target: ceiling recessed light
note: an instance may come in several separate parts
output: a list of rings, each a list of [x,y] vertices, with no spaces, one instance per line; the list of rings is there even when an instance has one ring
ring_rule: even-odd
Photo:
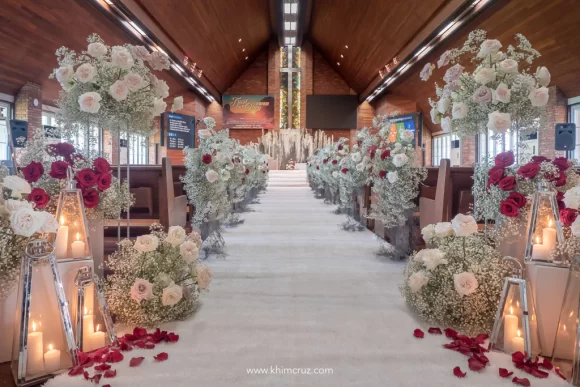
[[[245,59],[246,61],[248,58],[248,56],[246,56]]]
[[[238,41],[238,42],[242,42],[242,41],[241,37]]]
[[[341,54],[340,57],[343,58],[345,57]]]
[[[340,66],[340,64],[341,63],[337,62],[337,65]]]
[[[345,45],[345,48],[348,49],[348,45]]]
[[[245,48],[244,49],[243,47],[242,52],[245,52]]]

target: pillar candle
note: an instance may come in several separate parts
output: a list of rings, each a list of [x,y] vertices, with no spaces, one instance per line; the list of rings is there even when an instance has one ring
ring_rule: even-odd
[[[513,338],[517,336],[517,333],[519,325],[519,321],[517,316],[513,315],[513,307],[510,307],[510,314],[506,314],[504,318],[504,348],[505,352],[511,353],[516,351],[512,351],[512,342]]]
[[[44,354],[44,360],[45,368],[47,373],[51,373],[57,371],[61,369],[60,356],[60,351],[53,348],[52,344],[51,344],[48,351]]]
[[[521,333],[518,329],[517,334],[518,335],[514,337],[511,342],[511,348],[510,352],[515,352],[519,351],[523,353],[525,353],[524,339],[525,338],[521,337]]]
[[[105,332],[103,332],[99,331],[100,325],[97,325],[97,329],[96,330],[90,337],[89,342],[90,340],[90,345],[92,350],[104,347],[105,345]]]
[[[543,228],[543,239],[542,241],[544,246],[550,251],[556,246],[557,239],[556,234],[556,229],[552,227],[552,222],[550,219],[548,227]]]
[[[80,240],[80,235],[78,232],[76,235],[76,241],[73,242],[71,248],[72,246],[72,258],[77,258],[86,256],[85,255],[85,244],[84,242]]]
[[[28,334],[27,353],[27,366],[26,370],[28,375],[35,375],[44,373],[43,351],[43,333],[39,331],[36,331],[36,325],[33,321],[32,326],[33,332]]]
[[[550,260],[550,249],[546,246],[540,243],[539,244],[539,239],[537,236],[536,241],[536,242],[533,246],[532,255],[532,259],[539,260]]]
[[[63,215],[60,221],[60,225],[57,232],[55,243],[55,254],[57,258],[66,258],[68,251],[68,235],[69,231],[68,226],[65,226],[65,219]]]
[[[94,330],[93,315],[88,313],[86,306],[84,309],[83,322],[83,351],[86,352],[92,350],[90,340],[91,336],[94,334]]]

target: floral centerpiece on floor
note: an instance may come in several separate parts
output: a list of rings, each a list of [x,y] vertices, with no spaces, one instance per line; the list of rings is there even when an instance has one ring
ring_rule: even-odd
[[[531,67],[533,61],[541,55],[522,34],[517,34],[518,46],[509,45],[503,52],[501,41],[494,39],[486,39],[486,31],[476,30],[471,32],[462,47],[449,50],[443,53],[437,63],[438,69],[450,65],[443,77],[444,87],[435,84],[438,100],[428,99],[432,107],[431,118],[434,123],[439,124],[445,132],[456,133],[460,136],[473,136],[490,130],[498,139],[508,131],[519,131],[519,135],[535,132],[541,128],[539,119],[549,98],[548,85],[550,81],[550,73],[546,67],[538,67],[533,73]],[[428,62],[421,72],[420,76],[423,81],[429,80],[435,66]],[[471,63],[462,60],[469,59]]]
[[[450,222],[444,222],[425,227],[422,231],[424,239],[432,248],[425,249],[412,254],[406,267],[401,292],[410,308],[423,320],[457,329],[468,334],[477,334],[491,331],[503,284],[503,278],[509,274],[509,269],[502,261],[502,255],[492,247],[490,241],[483,232],[478,232],[478,227],[473,217],[459,214]]]
[[[197,307],[200,290],[207,289],[212,279],[211,272],[207,266],[199,263],[197,259],[202,243],[200,235],[195,232],[188,235],[181,226],[171,226],[166,234],[159,225],[152,225],[151,234],[138,237],[135,242],[126,239],[120,243],[119,250],[112,254],[107,261],[106,269],[111,271],[104,282],[104,289],[111,311],[120,322],[138,325],[155,326],[161,323],[184,319],[194,313]]]

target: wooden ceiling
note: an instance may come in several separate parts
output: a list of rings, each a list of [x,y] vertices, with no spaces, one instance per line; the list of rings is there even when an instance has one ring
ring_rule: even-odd
[[[310,38],[314,44],[354,90],[360,94],[377,75],[379,70],[383,67],[416,35],[423,29],[423,27],[451,0],[317,0],[313,4],[310,34]]]
[[[267,44],[271,34],[270,13],[270,0],[265,0],[135,0],[174,41],[192,61],[196,62],[217,89],[222,93],[239,77],[251,61]],[[242,42],[237,41],[241,38]]]

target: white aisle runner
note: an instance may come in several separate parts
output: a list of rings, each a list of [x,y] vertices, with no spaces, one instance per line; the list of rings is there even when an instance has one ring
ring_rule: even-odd
[[[113,386],[273,387],[282,386],[350,387],[421,387],[512,386],[511,380],[498,377],[498,366],[514,370],[509,358],[490,354],[492,365],[479,374],[469,371],[466,356],[441,348],[449,339],[427,334],[423,340],[413,338],[413,329],[422,328],[426,333],[428,325],[417,323],[407,309],[398,291],[404,264],[375,257],[378,243],[371,231],[348,233],[337,226],[345,219],[331,212],[334,208],[315,198],[307,185],[305,171],[271,171],[268,191],[259,197],[260,203],[251,206],[252,211],[241,215],[245,223],[224,233],[228,256],[224,259],[209,258],[215,276],[210,292],[203,297],[203,307],[188,321],[168,324],[163,328],[176,331],[181,337],[178,343],[159,346],[152,351],[136,350],[124,353],[125,361],[112,367],[118,371],[116,379],[101,379],[101,385],[109,383]],[[64,375],[49,383],[50,387],[89,386],[81,376],[73,378]],[[517,371],[517,376],[530,378],[533,386],[554,386],[562,383],[552,375],[545,381]],[[128,368],[128,359],[143,355],[147,358],[139,368]],[[169,360],[156,364],[151,357],[161,351],[169,353]],[[455,378],[452,370],[456,365],[469,375],[464,379]]]

